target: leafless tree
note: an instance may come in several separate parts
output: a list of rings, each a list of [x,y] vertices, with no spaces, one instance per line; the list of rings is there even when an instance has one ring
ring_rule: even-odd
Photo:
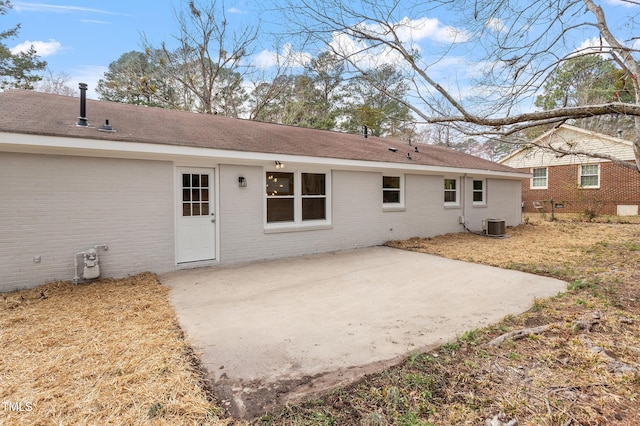
[[[46,72],[41,81],[36,84],[35,91],[73,97],[78,95],[78,91],[69,84],[71,77],[67,74],[63,72],[57,73],[53,72],[51,69],[47,69]]]
[[[498,139],[516,135],[529,128],[545,125],[558,125],[568,120],[597,116],[633,116],[635,121],[635,134],[633,140],[636,164],[620,161],[622,165],[640,170],[640,71],[634,55],[635,29],[632,17],[622,25],[616,25],[614,34],[602,8],[592,0],[515,1],[511,0],[447,0],[418,2],[409,7],[401,0],[295,0],[286,5],[298,35],[305,36],[308,43],[322,43],[349,63],[352,70],[362,73],[377,65],[374,61],[392,61],[402,67],[413,88],[413,98],[401,99],[423,123],[440,123],[466,135]],[[632,83],[635,101],[625,103],[617,101],[536,111],[521,108],[523,100],[534,99],[549,73],[572,57],[587,54],[604,55],[612,59]],[[477,54],[484,52],[483,58],[470,65],[481,71],[482,77],[466,90],[439,78],[432,70],[462,47]],[[442,49],[439,56],[422,50],[415,41],[418,34],[424,31],[425,18],[436,7],[453,9],[459,21],[448,26],[440,26],[438,36]],[[571,43],[574,36],[585,36],[591,30],[598,44],[580,49]],[[625,0],[632,4],[640,4],[637,0]]]
[[[162,44],[163,64],[174,79],[178,81],[188,90],[189,94],[185,94],[185,103],[192,102],[198,111],[210,114],[218,112],[215,107],[236,103],[222,97],[229,95],[225,91],[229,86],[229,76],[242,76],[242,60],[252,53],[252,47],[257,38],[258,27],[247,27],[239,32],[230,32],[226,15],[224,1],[215,0],[201,4],[192,0],[186,3],[186,9],[177,13],[178,34],[174,36],[178,46],[175,50],[166,42]],[[239,90],[242,86],[237,81],[232,85]]]

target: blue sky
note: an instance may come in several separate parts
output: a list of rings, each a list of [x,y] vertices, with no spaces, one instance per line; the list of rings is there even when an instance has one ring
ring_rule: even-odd
[[[177,33],[174,11],[184,4],[179,0],[44,0],[40,2],[24,0],[12,0],[13,10],[3,17],[0,29],[8,28],[17,23],[22,25],[18,38],[5,41],[8,46],[16,50],[33,45],[55,74],[63,72],[71,77],[70,84],[76,88],[78,82],[87,82],[92,90],[111,62],[117,60],[121,54],[133,50],[142,50],[142,33],[155,46],[159,46],[162,41],[171,42],[172,35]],[[430,11],[425,10],[420,16],[410,16],[411,22],[421,22],[422,33],[411,35],[421,44],[447,42],[449,24],[453,26],[455,17],[441,12],[436,16]],[[266,0],[234,0],[225,2],[226,17],[232,29],[256,24],[260,7]],[[274,15],[267,17],[262,14],[261,37],[251,60],[254,65],[266,67],[273,58],[275,43],[270,33],[273,27],[269,22],[286,22],[286,17]],[[629,5],[622,0],[599,0],[606,12],[610,23],[613,27],[624,26],[640,9]],[[444,73],[449,73],[458,58],[451,56],[441,62]],[[491,22],[486,25],[494,31],[500,31],[500,22]],[[412,0],[402,4],[417,13]],[[586,34],[583,40],[575,40],[576,47],[589,40]],[[463,27],[457,30],[464,32]]]
[[[1,28],[7,28],[17,23],[22,24],[18,38],[4,41],[10,48],[19,49],[33,44],[43,59],[47,61],[50,69],[55,73],[63,72],[71,76],[71,83],[75,88],[79,82],[87,82],[93,89],[110,63],[118,59],[122,54],[132,50],[142,51],[142,33],[155,46],[159,46],[162,41],[171,42],[171,35],[177,33],[174,11],[182,6],[180,0],[97,0],[91,1],[69,0],[46,0],[39,2],[12,0],[13,10],[2,18]],[[227,17],[230,25],[249,25],[256,15],[254,10],[242,1],[226,3]]]

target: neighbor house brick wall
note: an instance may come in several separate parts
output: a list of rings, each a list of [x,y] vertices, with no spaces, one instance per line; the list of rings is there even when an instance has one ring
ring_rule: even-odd
[[[36,286],[50,280],[70,280],[74,278],[74,255],[98,244],[107,244],[109,248],[107,252],[99,251],[102,276],[117,277],[148,270],[159,272],[170,270],[174,264],[174,233],[173,202],[174,197],[173,166],[171,162],[147,161],[48,155],[23,154],[0,152],[0,291]]]
[[[592,210],[597,214],[616,215],[618,205],[640,205],[640,172],[609,162],[601,162],[600,167],[600,188],[578,188],[579,164],[570,165],[552,166],[547,168],[548,189],[531,189],[531,179],[523,179],[522,184],[522,192],[525,212],[534,212],[537,210],[532,206],[534,201],[544,202],[545,209],[549,212],[551,208],[550,200],[553,199],[555,204],[559,203],[565,205],[562,209],[556,211],[563,213],[584,213],[588,210]]]

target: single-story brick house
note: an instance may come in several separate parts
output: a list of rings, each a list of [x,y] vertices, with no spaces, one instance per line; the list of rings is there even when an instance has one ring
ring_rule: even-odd
[[[640,173],[636,170],[625,167],[605,159],[589,157],[571,152],[598,152],[636,165],[632,142],[618,137],[613,137],[573,126],[564,124],[543,134],[526,146],[503,158],[499,163],[532,173],[530,178],[524,179],[522,183],[522,196],[525,212],[545,211],[551,212],[551,199],[558,212],[567,213],[622,215],[638,215],[640,203]]]
[[[521,222],[520,184],[525,172],[441,147],[424,145],[410,146],[407,142],[171,110],[81,99],[12,89],[0,94],[0,291],[34,286],[49,280],[83,278],[95,271],[90,249],[96,247],[101,276],[118,277],[143,271],[164,272],[183,268],[268,259],[376,245],[388,240],[463,231],[463,224],[478,231],[487,218],[503,218],[509,227]]]

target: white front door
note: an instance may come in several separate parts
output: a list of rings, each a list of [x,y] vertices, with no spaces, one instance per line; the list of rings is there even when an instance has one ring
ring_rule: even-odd
[[[216,258],[216,240],[215,236],[216,228],[214,186],[214,170],[198,168],[177,168],[177,233],[176,237],[177,249],[177,263],[211,260]]]

